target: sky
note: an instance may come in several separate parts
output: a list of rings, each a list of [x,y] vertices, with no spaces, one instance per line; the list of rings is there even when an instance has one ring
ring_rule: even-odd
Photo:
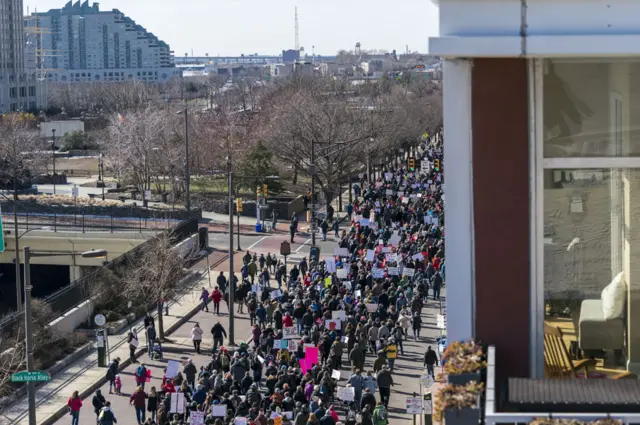
[[[120,0],[101,0],[99,9],[103,11],[116,8],[170,45],[176,56],[182,56],[186,53],[201,56],[207,53],[211,56],[238,56],[242,54],[280,54],[283,49],[295,48],[294,7],[298,7],[300,45],[310,54],[314,45],[316,54],[334,55],[340,49],[352,50],[359,41],[363,49],[377,49],[405,51],[407,44],[410,51],[427,52],[428,38],[438,34],[438,10],[431,0],[402,0],[396,1],[368,0]],[[63,7],[67,0],[24,0],[24,10],[43,12],[50,9]]]

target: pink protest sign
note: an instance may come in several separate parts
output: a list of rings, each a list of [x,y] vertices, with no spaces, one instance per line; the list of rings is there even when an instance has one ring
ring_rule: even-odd
[[[300,367],[302,371],[303,375],[304,374],[307,372],[307,366],[304,358],[299,360]]]
[[[319,352],[317,347],[305,347],[305,360],[307,361],[307,365],[313,365],[318,364],[318,358]]]

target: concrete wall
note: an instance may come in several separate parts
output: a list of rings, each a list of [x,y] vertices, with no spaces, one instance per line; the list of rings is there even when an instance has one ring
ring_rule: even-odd
[[[76,131],[84,132],[84,122],[79,120],[70,120],[66,121],[56,121],[44,122],[40,124],[40,136],[44,138],[48,138],[52,137],[52,130],[55,129],[55,133],[56,139],[58,139],[69,133]],[[55,144],[59,146],[59,142]]]
[[[93,320],[94,304],[93,300],[87,300],[72,309],[62,316],[59,317],[50,323],[49,326],[54,329],[63,334],[73,333],[76,328],[80,327],[81,324],[86,323],[88,319]]]

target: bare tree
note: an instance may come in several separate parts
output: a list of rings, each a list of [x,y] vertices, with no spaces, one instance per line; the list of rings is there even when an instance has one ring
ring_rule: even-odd
[[[164,339],[164,330],[162,310],[164,301],[175,297],[180,289],[179,282],[185,275],[184,267],[190,256],[190,252],[186,257],[174,249],[175,239],[162,233],[153,239],[141,250],[136,252],[136,256],[129,259],[133,264],[123,277],[124,289],[123,293],[129,298],[139,300],[144,303],[155,302],[157,306],[158,316],[158,334],[160,339]]]
[[[33,170],[37,168],[43,157],[44,143],[39,140],[36,126],[38,121],[32,114],[7,114],[0,117],[0,188],[14,190],[14,199],[17,199],[17,190],[30,183],[30,177]]]

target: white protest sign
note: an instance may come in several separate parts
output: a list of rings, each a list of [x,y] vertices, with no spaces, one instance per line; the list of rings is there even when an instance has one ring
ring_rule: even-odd
[[[426,374],[421,376],[421,383],[424,388],[425,386],[425,389],[429,389],[433,384],[433,379],[430,374]]]
[[[336,265],[335,258],[331,257],[325,259],[326,268],[329,273],[333,273],[336,272]]]
[[[356,290],[354,294],[355,297],[358,298],[362,297],[362,295],[361,290]]]
[[[424,259],[423,254],[420,252],[419,252],[411,257],[415,260],[422,261]]]
[[[263,364],[264,364],[265,360],[264,358],[259,355],[257,357],[259,361]]]
[[[389,276],[398,276],[399,274],[399,268],[397,267],[388,267],[387,271]]]
[[[171,360],[169,360],[167,366],[165,374],[166,378],[170,378],[169,379],[173,378],[178,374],[181,364],[179,361]]]
[[[391,174],[393,173],[385,173],[384,176],[385,176],[385,180],[389,181],[392,180],[393,175]]]
[[[346,314],[344,310],[340,310],[336,311],[332,311],[332,320],[338,320],[345,321],[346,319]]]
[[[180,392],[178,393],[171,393],[170,404],[170,413],[176,413],[180,414],[184,413],[184,406],[185,400],[184,393]]]
[[[387,261],[392,262],[396,262],[397,260],[397,254],[395,253],[386,253],[386,255],[385,256]]]
[[[394,193],[395,192],[391,189],[387,189],[385,192],[386,195],[388,196],[392,196]]]
[[[285,417],[289,419],[293,419],[293,413],[295,412],[291,411],[284,411],[286,412],[282,412],[284,416]]]
[[[340,268],[342,269],[337,269],[336,274],[336,276],[340,279],[347,279],[348,277],[348,270],[345,268]]]
[[[437,328],[440,329],[446,329],[445,315],[438,314],[437,317]]]
[[[349,253],[348,248],[343,248],[337,247],[335,248],[334,249],[334,256],[344,257],[348,257],[349,255]]]
[[[368,304],[370,303],[366,304],[365,305],[368,312],[375,312],[377,310],[378,306],[377,304]]]
[[[352,387],[339,387],[338,390],[337,395],[338,399],[342,400],[343,401],[354,401],[355,399],[355,389]]]
[[[374,260],[375,251],[374,250],[370,250],[368,249],[366,253],[365,260],[370,262]]]
[[[240,417],[236,417],[235,420],[234,425],[248,425],[247,418]]]
[[[288,348],[287,346],[288,351],[293,352],[297,350],[299,345],[297,341],[292,339],[288,340]]]
[[[372,274],[373,278],[379,279],[384,278],[384,270],[379,268],[373,268],[372,270]]]
[[[226,411],[226,405],[214,405],[212,406],[211,415],[214,417],[225,417],[227,412]]]
[[[419,397],[407,397],[406,400],[406,412],[409,414],[421,414],[422,412],[422,399]]]
[[[381,252],[383,253],[387,253],[391,252],[391,247],[382,247],[382,248]]]
[[[340,330],[341,328],[341,320],[325,320],[325,328],[331,330]]]
[[[293,327],[284,327],[282,328],[283,334],[283,339],[288,339],[297,338],[297,328],[292,326]]]
[[[272,346],[276,349],[281,349],[282,347],[282,340],[280,339],[276,340],[274,340],[274,346]]]
[[[190,424],[193,425],[204,425],[204,422],[205,416],[204,412],[196,411],[191,411],[190,416]]]
[[[341,374],[339,370],[335,370],[335,368],[332,372],[331,377],[334,379],[339,380],[341,376]]]
[[[270,297],[273,300],[278,298],[282,296],[282,294],[281,290],[275,290],[271,292]]]
[[[370,222],[369,219],[361,219],[359,222],[360,226],[363,227],[368,227]]]
[[[403,273],[404,276],[410,277],[414,276],[415,272],[415,269],[411,268],[404,268]]]

